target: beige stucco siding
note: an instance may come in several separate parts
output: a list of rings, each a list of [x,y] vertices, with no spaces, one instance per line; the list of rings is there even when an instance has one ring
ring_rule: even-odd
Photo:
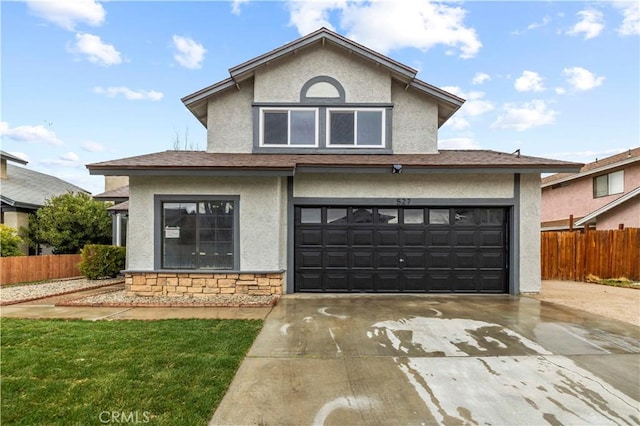
[[[388,174],[354,174],[350,175],[338,174],[298,174],[294,181],[294,197],[351,198],[488,198],[513,198],[513,175],[509,174],[392,174]]]
[[[392,79],[389,72],[357,56],[329,46],[322,47],[318,46],[300,51],[276,62],[268,64],[256,70],[254,78],[242,81],[237,88],[228,89],[210,100],[208,106],[208,118],[207,151],[225,153],[248,153],[253,151],[253,118],[252,103],[278,103],[299,105],[303,86],[314,77],[325,76],[332,77],[340,83],[345,92],[345,102],[351,104],[393,104],[392,133],[393,149],[395,153],[437,153],[438,108],[434,99]]]
[[[411,88],[405,90],[405,86],[395,81],[392,87],[392,103],[394,104],[392,126],[393,153],[400,154],[437,153],[437,120],[438,114],[436,102],[431,98],[419,94]]]
[[[217,196],[222,195],[239,196],[240,234],[240,271],[272,271],[284,268],[286,258],[282,256],[284,244],[281,228],[286,229],[286,204],[281,199],[286,196],[283,192],[282,178],[274,177],[248,177],[228,178],[206,177],[146,177],[132,176],[131,180],[129,232],[127,242],[128,270],[154,270],[154,237],[157,233],[154,229],[153,217],[154,207],[154,196],[163,194],[172,195],[207,195]]]
[[[256,71],[255,78],[255,102],[299,102],[301,90],[304,84],[315,76],[329,76],[335,78],[344,87],[346,102],[352,103],[387,103],[391,101],[391,78],[389,73],[356,56],[327,45],[304,49],[283,60],[268,65]]]
[[[251,153],[253,148],[253,129],[252,106],[254,90],[252,80],[247,80],[240,85],[240,89],[230,89],[218,95],[214,100],[210,100],[208,104],[207,137],[207,151],[219,153]]]
[[[29,213],[21,212],[10,211],[8,212],[4,212],[4,224],[18,231],[22,228],[28,228],[28,221]],[[29,247],[27,243],[23,241],[19,246],[20,251],[24,254],[28,254]]]
[[[541,284],[540,253],[540,174],[521,174],[520,197],[520,242],[519,246],[520,250],[519,262],[520,276],[520,292],[525,293],[539,293]]]

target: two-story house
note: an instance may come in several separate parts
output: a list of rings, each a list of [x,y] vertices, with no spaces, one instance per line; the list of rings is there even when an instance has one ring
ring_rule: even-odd
[[[640,228],[640,147],[627,150],[627,151],[586,164],[577,173],[557,173],[542,179],[541,213],[542,230],[565,230],[571,227],[581,228],[586,225],[599,230],[608,230],[629,227]]]
[[[207,129],[207,152],[167,151],[88,165],[91,174],[129,176],[129,215],[126,287],[131,294],[202,295],[214,293],[274,294],[298,292],[398,292],[503,293],[538,292],[540,288],[539,204],[541,172],[578,171],[580,164],[484,150],[464,151],[438,150],[438,130],[461,106],[464,100],[416,78],[417,71],[324,28],[230,69],[230,77],[183,98],[183,103]]]

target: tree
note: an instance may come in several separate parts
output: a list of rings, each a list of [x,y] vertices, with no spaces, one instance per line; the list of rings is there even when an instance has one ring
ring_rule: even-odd
[[[20,249],[20,244],[24,241],[18,235],[16,230],[4,224],[0,224],[0,256],[4,257],[11,256],[22,256],[23,254]]]
[[[48,199],[44,206],[37,210],[34,220],[30,221],[28,233],[31,244],[45,244],[51,246],[56,254],[78,254],[86,244],[111,244],[111,236],[112,222],[104,203],[94,200],[88,193],[68,193]]]

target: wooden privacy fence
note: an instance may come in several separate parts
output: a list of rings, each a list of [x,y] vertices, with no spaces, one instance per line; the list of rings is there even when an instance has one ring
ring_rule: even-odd
[[[578,231],[546,232],[541,232],[541,265],[542,279],[585,281],[585,277],[592,274],[600,278],[614,278],[625,277],[631,280],[640,281],[640,228],[628,228],[621,230],[611,230],[603,231],[593,230],[582,233]]]
[[[8,284],[46,280],[51,279],[76,277],[82,275],[76,266],[81,260],[81,254],[64,254],[62,255],[26,256],[6,257],[0,257],[0,284]]]

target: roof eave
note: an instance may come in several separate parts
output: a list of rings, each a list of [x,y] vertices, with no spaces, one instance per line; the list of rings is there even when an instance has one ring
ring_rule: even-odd
[[[122,167],[115,166],[111,167],[88,167],[90,175],[119,176],[293,176],[295,170],[291,167],[257,168],[239,167],[235,168],[225,167]]]
[[[273,61],[316,43],[324,43],[329,42],[342,47],[364,58],[377,63],[386,68],[395,75],[404,77],[408,81],[412,80],[418,72],[416,70],[391,59],[325,28],[322,28],[316,31],[278,48],[229,69],[230,76],[236,81],[241,81],[251,76],[256,69]]]
[[[600,173],[616,168],[621,167],[640,161],[640,157],[631,157],[631,158],[607,165],[582,172],[579,170],[573,175],[558,179],[549,181],[542,184],[541,187],[543,188],[566,182],[578,179]]]

